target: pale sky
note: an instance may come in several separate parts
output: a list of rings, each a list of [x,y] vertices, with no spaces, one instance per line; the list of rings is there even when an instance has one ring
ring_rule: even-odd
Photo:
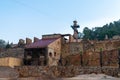
[[[11,41],[9,42],[17,43],[20,38],[25,39],[26,37],[33,38],[34,36],[40,38],[44,34],[63,33],[68,33],[73,34],[73,32],[70,26],[74,23],[72,23],[73,20],[77,20],[80,27],[79,31],[82,32],[83,28],[86,27],[92,28],[93,27],[99,27],[111,22],[116,21],[120,19],[120,0],[0,0],[0,39],[4,39],[6,41]]]

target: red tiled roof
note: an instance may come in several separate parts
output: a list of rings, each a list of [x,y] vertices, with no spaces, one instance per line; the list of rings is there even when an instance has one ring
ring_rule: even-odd
[[[46,47],[51,43],[58,39],[59,38],[52,38],[50,39],[42,39],[38,41],[31,44],[25,46],[25,48],[45,48]]]

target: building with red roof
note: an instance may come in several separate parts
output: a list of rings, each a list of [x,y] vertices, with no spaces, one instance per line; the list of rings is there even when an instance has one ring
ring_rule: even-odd
[[[54,34],[50,35],[44,35],[43,34],[42,39],[40,39],[32,43],[30,42],[32,41],[27,38],[26,42],[27,41],[29,41],[25,43],[28,43],[25,47],[24,61],[25,65],[44,65],[42,66],[47,65],[57,65],[58,62],[60,58],[61,50],[61,41],[62,37],[61,39],[61,34]]]

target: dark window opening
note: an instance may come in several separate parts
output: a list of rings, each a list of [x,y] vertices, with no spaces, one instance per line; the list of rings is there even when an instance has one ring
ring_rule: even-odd
[[[56,56],[56,52],[54,52],[54,56]]]
[[[52,53],[50,51],[49,56],[52,57]]]

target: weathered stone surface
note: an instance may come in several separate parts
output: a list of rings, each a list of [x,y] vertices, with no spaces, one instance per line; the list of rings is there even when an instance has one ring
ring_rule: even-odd
[[[62,61],[62,65],[66,65],[64,66],[68,65],[81,66],[89,66],[93,67],[91,66],[95,67],[99,67],[100,65],[100,53],[98,52],[92,52],[88,51],[90,52],[85,52],[82,54],[82,58],[80,54],[69,55],[63,58]],[[118,67],[118,50],[116,49],[108,51],[102,51],[102,62],[103,66],[111,66]],[[82,64],[81,62],[82,59]]]
[[[9,67],[0,67],[0,78],[15,78],[19,77],[19,76],[18,72],[14,69]]]
[[[62,50],[61,50],[63,61],[63,65],[72,65],[79,66],[81,65],[80,61],[81,63],[80,59],[81,60],[80,54],[82,54],[83,60],[83,65],[86,66],[100,66],[99,59],[100,61],[100,49],[102,49],[102,53],[103,57],[102,62],[103,60],[103,66],[113,66],[118,67],[118,49],[120,46],[120,40],[112,40],[98,41],[94,41],[84,40],[80,42],[74,42],[62,44]]]
[[[15,48],[11,49],[8,49],[1,52],[0,53],[0,58],[7,57],[9,57],[22,58],[23,60],[24,56],[24,49],[22,48]]]
[[[18,71],[20,77],[40,77],[55,78],[62,78],[69,77],[73,77],[77,75],[85,74],[89,74],[93,73],[98,74],[103,73],[107,75],[114,76],[116,76],[117,77],[119,72],[118,68],[114,68],[113,66],[113,68],[107,67],[99,68],[101,67],[87,67],[73,66],[50,66],[52,67],[47,66],[43,67],[37,66],[21,66],[23,67],[18,67],[14,68]]]

